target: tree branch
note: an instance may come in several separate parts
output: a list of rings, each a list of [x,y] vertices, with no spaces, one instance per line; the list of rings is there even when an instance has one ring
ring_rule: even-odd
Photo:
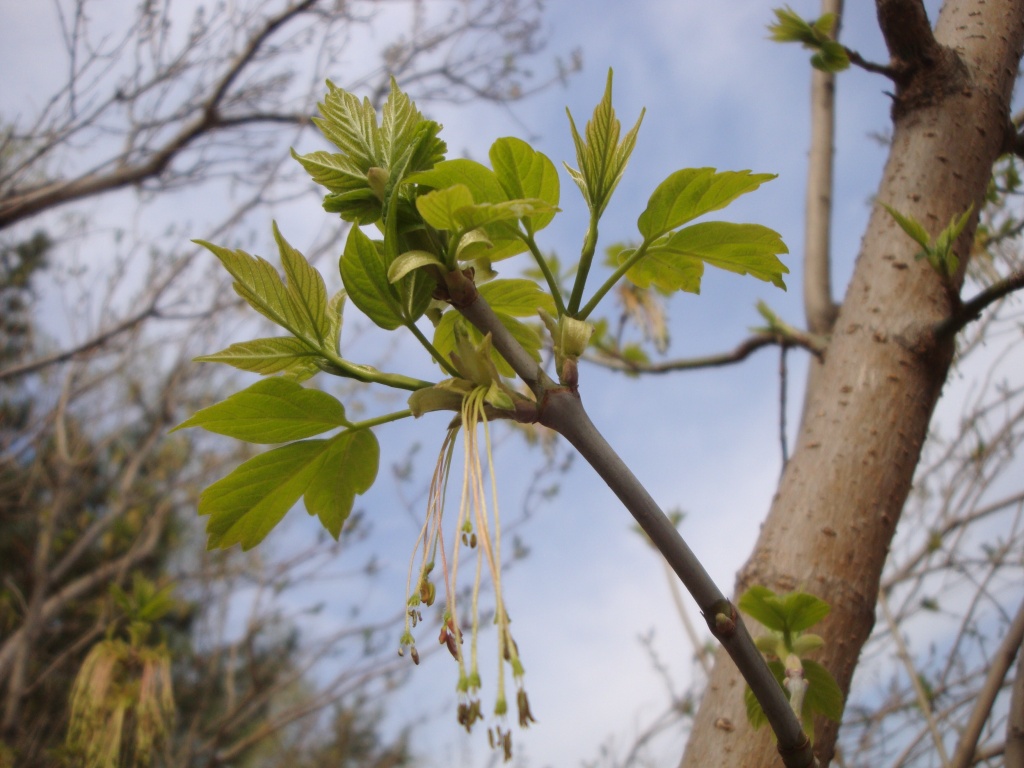
[[[787,768],[807,768],[818,765],[810,743],[792,710],[784,691],[770,670],[735,608],[718,588],[670,520],[592,423],[573,385],[556,385],[510,334],[472,284],[460,271],[448,275],[448,287],[451,294],[461,299],[452,304],[484,334],[491,334],[494,346],[537,396],[539,422],[565,437],[593,468],[629,511],[695,599],[711,631],[727,651],[752,689],[778,739],[779,752]]]
[[[978,319],[986,308],[1013,292],[1024,288],[1024,268],[1014,272],[1005,278],[993,284],[972,299],[961,305],[959,309],[949,317],[935,327],[934,334],[937,339],[944,339],[955,335],[972,322]]]
[[[982,686],[977,695],[968,721],[961,731],[959,741],[951,763],[951,768],[968,768],[975,764],[975,753],[982,730],[991,713],[992,708],[1024,639],[1024,602],[1022,602],[1005,636],[991,659],[988,673]],[[1014,765],[1007,756],[1006,766]]]

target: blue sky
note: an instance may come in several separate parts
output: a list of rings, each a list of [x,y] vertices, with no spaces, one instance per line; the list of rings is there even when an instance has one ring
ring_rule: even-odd
[[[800,269],[810,70],[807,52],[767,41],[765,27],[772,19],[771,4],[746,0],[718,3],[598,0],[584,4],[553,0],[547,10],[550,54],[582,48],[585,69],[569,81],[513,107],[514,120],[505,109],[470,107],[425,108],[443,123],[450,150],[483,160],[493,137],[536,135],[535,146],[556,161],[576,166],[564,108],[568,106],[581,129],[601,95],[608,67],[615,71],[614,106],[626,127],[647,107],[635,153],[601,226],[603,244],[630,238],[650,192],[670,172],[690,165],[775,173],[780,177],[723,212],[724,218],[761,223],[782,233],[791,250],[787,294],[751,278],[708,271],[701,296],[679,295],[669,304],[673,357],[729,350],[760,320],[753,306],[762,298],[787,321],[801,326]],[[665,705],[664,692],[637,638],[654,628],[656,649],[682,691],[692,670],[691,650],[678,623],[660,561],[632,530],[632,519],[580,461],[553,502],[547,504],[520,530],[532,553],[504,581],[537,725],[514,739],[530,766],[568,766],[596,757],[601,744],[628,745],[637,729]],[[780,469],[778,353],[767,349],[735,368],[636,380],[583,366],[580,390],[593,419],[664,508],[688,512],[681,531],[724,591],[730,592],[734,573],[748,554],[770,501]],[[886,81],[855,70],[839,78],[834,239],[834,290],[840,299],[868,216],[868,201],[879,176],[885,152],[869,134],[888,128]],[[437,765],[484,765],[485,733],[465,739],[449,714],[434,715],[416,747],[429,746]],[[406,559],[416,533],[408,521],[378,520],[383,564],[392,576],[374,588],[372,599],[401,605]],[[396,715],[419,713],[425,703],[451,694],[455,669],[441,654],[417,669],[411,688],[395,697]],[[562,214],[543,235],[541,246],[573,261],[581,243],[584,206],[566,173],[562,173]],[[535,458],[510,439],[498,452],[504,507],[515,511]],[[429,416],[416,426],[381,430],[385,467],[411,434],[423,443],[421,455],[432,459],[447,419]],[[871,59],[885,59],[870,6],[850,3],[842,39]],[[0,30],[0,65],[7,73],[33,23],[27,3],[0,0],[5,15],[15,10],[22,25],[6,24]],[[791,353],[788,421],[791,444],[799,412],[803,364],[802,353]],[[0,93],[0,112],[10,116],[40,73],[27,73]],[[281,221],[282,230],[300,250],[304,225],[322,214],[311,205],[306,218]],[[281,533],[280,542],[313,534],[311,521],[300,515]],[[366,510],[389,507],[387,491],[380,488],[362,502]],[[668,738],[654,755],[667,765],[682,741]],[[793,1],[796,11],[813,16],[817,3]]]

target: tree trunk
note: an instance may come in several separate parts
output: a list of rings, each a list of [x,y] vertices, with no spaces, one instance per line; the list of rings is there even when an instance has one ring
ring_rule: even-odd
[[[757,583],[778,591],[805,590],[825,599],[833,610],[820,629],[827,645],[816,657],[830,670],[846,693],[863,645],[872,629],[879,581],[889,544],[909,491],[933,409],[949,371],[954,340],[935,336],[934,327],[959,309],[958,289],[963,274],[949,283],[915,254],[920,250],[881,207],[874,209],[816,386],[811,388],[799,437],[755,549],[737,578],[737,594]],[[879,21],[888,44],[897,81],[893,110],[894,138],[876,199],[921,222],[933,237],[970,206],[981,206],[994,162],[1008,144],[1010,95],[1024,43],[1024,0],[946,0],[933,37],[920,0],[876,0]],[[688,768],[715,766],[746,768],[781,765],[769,732],[753,733],[747,724],[743,701],[743,680],[721,651],[696,718],[682,765]],[[819,719],[815,749],[823,765],[832,759],[838,726]],[[964,261],[974,230],[972,222],[957,246]]]

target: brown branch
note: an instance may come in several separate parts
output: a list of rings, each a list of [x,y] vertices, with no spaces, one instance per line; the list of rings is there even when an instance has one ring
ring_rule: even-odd
[[[989,669],[984,682],[977,694],[974,705],[967,723],[962,728],[956,751],[950,764],[951,768],[968,768],[973,765],[976,748],[983,728],[991,713],[992,707],[1024,639],[1024,603],[1022,603],[998,649],[989,662]],[[1015,764],[1008,760],[1006,766]]]
[[[591,363],[613,370],[631,374],[662,374],[688,370],[722,367],[743,361],[754,352],[767,346],[796,347],[803,348],[820,360],[824,354],[824,345],[818,340],[807,334],[790,334],[763,332],[752,336],[739,344],[736,348],[729,352],[685,359],[680,359],[658,363],[643,363],[625,359],[614,350],[606,347],[597,347],[601,356],[588,354],[584,359]]]
[[[972,299],[964,303],[956,312],[936,326],[934,330],[935,337],[940,340],[953,336],[969,324],[979,318],[986,308],[1013,292],[1024,288],[1024,269],[1020,269],[985,289]]]
[[[876,6],[878,21],[889,52],[894,62],[893,67],[897,75],[897,81],[908,75],[921,66],[927,66],[937,61],[942,54],[943,48],[936,40],[922,0],[876,0]]]
[[[858,52],[843,45],[845,53],[852,64],[870,73],[883,75],[890,79],[895,81],[899,74],[899,70],[890,65],[884,65],[866,59]]]
[[[1024,764],[1024,650],[1019,652],[1015,678],[1013,683],[1007,721],[1007,736],[1005,746],[1005,765],[1011,766]]]
[[[234,125],[256,122],[262,117],[268,117],[270,122],[281,122],[284,116],[255,114],[227,119],[220,116],[219,110],[231,87],[270,37],[285,24],[314,5],[318,0],[303,0],[273,17],[269,18],[222,75],[208,98],[203,102],[199,116],[180,130],[146,160],[132,165],[124,165],[111,172],[90,172],[75,179],[54,181],[11,195],[0,203],[0,230],[15,223],[39,214],[49,209],[77,200],[139,184],[162,173],[174,159],[199,138]]]

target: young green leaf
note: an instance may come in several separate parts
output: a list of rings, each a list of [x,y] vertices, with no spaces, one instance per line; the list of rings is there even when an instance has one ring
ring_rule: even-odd
[[[533,358],[539,361],[542,342],[537,332],[532,328],[516,319],[518,317],[533,317],[542,309],[550,314],[554,313],[554,302],[550,295],[543,291],[533,281],[522,279],[507,280],[493,280],[478,287],[479,293],[486,300],[501,322]],[[456,350],[459,336],[467,337],[478,345],[482,340],[482,334],[459,313],[450,311],[444,314],[435,330],[433,345],[446,358]],[[492,349],[491,356],[500,373],[505,376],[514,376],[513,370],[497,351]]]
[[[831,610],[828,603],[813,595],[801,592],[792,592],[780,598],[782,610],[786,617],[788,629],[791,633],[801,632],[815,625],[827,616]]]
[[[340,262],[340,272],[347,293],[352,302],[377,325],[388,331],[413,322],[421,316],[429,304],[434,282],[421,271],[410,272],[393,286],[388,277],[389,264],[382,250],[357,227],[353,227],[350,231]]]
[[[411,271],[427,266],[434,266],[442,269],[446,269],[445,265],[431,252],[419,250],[413,250],[402,254],[392,262],[388,270],[388,278],[391,283],[397,282]]]
[[[374,109],[368,97],[360,101],[358,97],[336,86],[328,79],[328,94],[318,106],[322,117],[314,117],[313,120],[325,137],[341,150],[338,162],[343,164],[365,180],[365,175],[371,166],[379,166],[383,157],[383,144]]]
[[[325,284],[319,272],[309,264],[305,257],[288,243],[280,232],[275,221],[273,225],[273,233],[278,246],[287,282],[287,290],[292,299],[292,304],[300,315],[303,326],[311,328],[315,335],[319,348],[323,348],[325,339],[330,335],[330,323],[327,317],[327,308],[328,302]]]
[[[313,436],[335,428],[348,425],[343,405],[333,397],[319,390],[304,388],[293,381],[281,378],[271,378],[262,380],[216,404],[200,410],[172,430],[193,427],[203,427],[209,431],[254,443],[281,443]]]
[[[234,279],[233,289],[256,310],[272,321],[306,342],[313,349],[319,348],[322,338],[322,327],[317,327],[312,320],[304,299],[300,301],[297,297],[299,288],[293,290],[286,286],[275,268],[263,258],[252,256],[241,250],[234,251],[200,240],[194,240],[215,254]],[[315,288],[307,285],[310,294],[307,298],[312,301],[317,299]]]
[[[456,218],[456,212],[474,206],[474,198],[470,189],[467,185],[459,183],[419,196],[416,200],[416,208],[427,223],[435,229],[449,231],[457,231],[462,228]]]
[[[326,316],[328,324],[328,333],[325,342],[325,350],[333,351],[340,354],[340,341],[342,326],[344,305],[347,295],[343,290],[336,293],[329,301],[327,307]]]
[[[680,290],[699,294],[704,263],[740,274],[747,274],[785,289],[783,277],[789,270],[775,255],[789,252],[778,233],[760,225],[723,222],[706,222],[687,227],[657,241],[647,251],[627,272],[627,278],[643,289],[652,284],[665,291]],[[620,263],[624,263],[636,253],[626,249],[619,256]]]
[[[808,659],[801,660],[808,686],[804,701],[804,710],[805,718],[809,719],[815,715],[821,715],[836,723],[841,721],[844,708],[844,698],[841,690],[831,673],[819,663]]]
[[[767,628],[779,632],[785,632],[787,625],[787,618],[779,598],[774,591],[764,586],[756,585],[746,590],[740,598],[738,604],[739,609],[759,622]]]
[[[319,468],[319,458],[330,448],[331,440],[307,440],[286,445],[256,456],[245,462],[224,478],[205,489],[200,497],[198,511],[201,516],[210,515],[207,525],[208,549],[227,548],[239,543],[246,551],[264,539],[301,497]]]
[[[367,429],[346,431],[333,440],[331,446],[322,456],[317,470],[304,494],[305,505],[310,515],[316,515],[326,529],[336,541],[352,509],[355,496],[366,492],[374,484],[379,466],[379,445],[373,433]]]
[[[459,158],[440,162],[430,169],[412,174],[405,179],[405,183],[414,183],[437,190],[441,190],[457,185],[464,185],[470,192],[473,203],[498,203],[510,199],[494,171],[475,161]]]
[[[193,358],[198,362],[214,362],[227,364],[239,369],[265,375],[290,371],[307,367],[319,355],[304,342],[293,337],[270,337],[232,344],[227,348],[217,353]]]
[[[307,502],[333,536],[351,509],[351,498],[369,488],[376,475],[379,458],[375,437],[355,436],[368,430],[352,430],[326,440],[304,440],[279,447],[248,460],[227,476],[204,490],[200,497],[199,515],[210,515],[207,525],[208,548],[227,548],[239,543],[245,551],[262,541],[304,494],[312,490],[312,500]]]
[[[525,199],[534,198],[542,200],[552,207],[552,212],[523,217],[522,221],[526,230],[531,236],[549,224],[559,203],[560,187],[557,171],[551,160],[520,139],[505,137],[494,142],[489,153],[494,172],[509,199]]]
[[[649,242],[706,213],[723,208],[740,196],[757,189],[761,184],[776,178],[774,174],[753,174],[749,171],[732,171],[718,172],[713,168],[695,168],[676,171],[663,181],[650,197],[647,207],[638,220],[638,228],[644,239]]]
[[[927,249],[930,244],[930,238],[927,232],[921,224],[916,219],[901,214],[893,208],[884,203],[880,203],[906,234],[909,236],[923,248]]]
[[[621,126],[612,106],[612,73],[609,69],[605,93],[585,128],[585,139],[580,136],[571,114],[567,112],[574,142],[579,170],[566,166],[568,172],[580,189],[594,217],[600,217],[608,203],[613,192],[622,177],[629,157],[635,145],[637,135],[645,110],[641,114],[633,128],[619,141]]]
[[[777,23],[769,25],[770,39],[779,42],[799,42],[806,48],[816,51],[811,60],[813,67],[829,72],[838,72],[844,70],[850,66],[849,56],[845,48],[832,39],[836,18],[834,14],[828,13],[811,22],[807,22],[790,8],[786,7],[781,9],[774,9]]]

